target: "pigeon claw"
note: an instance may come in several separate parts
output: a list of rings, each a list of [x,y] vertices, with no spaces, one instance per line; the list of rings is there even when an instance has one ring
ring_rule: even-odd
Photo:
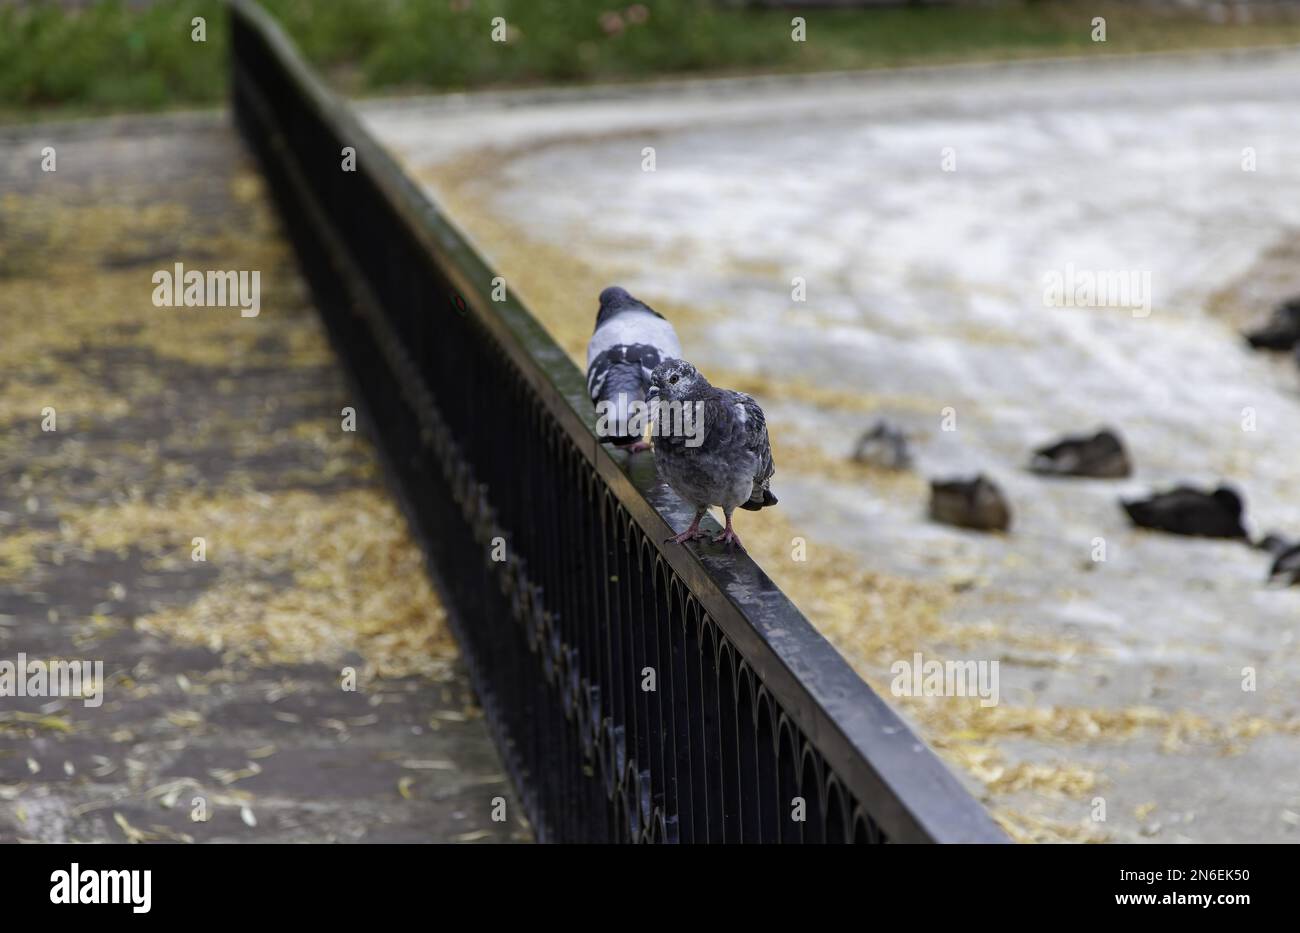
[[[734,545],[744,551],[744,546],[732,528],[729,525],[727,528],[712,539],[713,543],[726,543],[730,549]]]
[[[681,533],[665,539],[663,543],[674,543],[683,544],[692,540],[708,537],[708,533],[696,527],[691,527]]]
[[[626,452],[631,456],[637,453],[652,449],[652,443],[642,440],[634,443],[625,448]]]

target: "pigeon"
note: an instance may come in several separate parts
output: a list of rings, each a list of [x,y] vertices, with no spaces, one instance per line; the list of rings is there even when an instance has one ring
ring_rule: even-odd
[[[713,538],[714,543],[741,544],[732,526],[732,513],[738,507],[753,511],[778,504],[769,487],[774,468],[764,413],[756,401],[747,394],[713,387],[691,363],[681,359],[662,363],[654,370],[650,395],[654,404],[655,461],[661,477],[696,511],[688,529],[664,542],[684,543],[707,535],[698,526],[710,506],[722,506],[726,521],[724,531]]]
[[[670,322],[620,287],[612,286],[601,291],[595,328],[588,345],[587,360],[587,388],[598,413],[607,412],[607,426],[601,435],[602,440],[627,449],[632,454],[649,448],[637,426],[648,421],[648,417],[637,417],[637,406],[644,406],[652,372],[663,361],[681,358],[680,342]]]
[[[1269,582],[1284,583],[1289,586],[1300,585],[1300,543],[1279,552],[1270,571]]]
[[[1090,436],[1070,436],[1035,451],[1029,467],[1032,472],[1051,475],[1103,478],[1126,478],[1131,472],[1131,464],[1123,444],[1115,431],[1103,429]]]
[[[1254,330],[1245,333],[1244,337],[1253,349],[1284,351],[1300,345],[1300,296],[1288,300],[1277,306],[1266,323]]]
[[[1190,487],[1180,486],[1168,492],[1157,494],[1147,499],[1134,501],[1124,500],[1122,505],[1135,525],[1174,534],[1207,537],[1243,539],[1248,535],[1242,524],[1244,506],[1240,495],[1230,487],[1220,486],[1211,494]]]
[[[882,419],[860,437],[852,458],[856,462],[889,470],[905,470],[911,466],[912,459],[906,436],[901,430],[887,421]]]
[[[943,480],[931,482],[930,517],[937,522],[981,531],[1007,531],[1011,523],[1011,511],[999,487],[981,474],[970,480]]]

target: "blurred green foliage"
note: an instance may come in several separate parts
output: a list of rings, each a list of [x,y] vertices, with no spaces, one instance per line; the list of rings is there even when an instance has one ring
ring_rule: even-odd
[[[160,4],[143,10],[131,10],[119,0],[112,0],[71,12],[50,1],[23,7],[0,6],[0,111],[74,104],[90,110],[152,109],[172,104],[216,101],[224,94],[224,7],[218,0]],[[206,46],[190,42],[190,19],[195,16],[206,16],[209,27]]]
[[[1109,0],[1085,4],[1064,0],[1014,0],[996,5],[918,6],[864,10],[744,10],[700,0],[650,0],[641,4],[603,0],[263,0],[316,65],[344,92],[459,89],[532,83],[632,79],[662,74],[824,70],[977,59],[1300,42],[1300,17],[1281,10],[1246,23],[1217,23],[1190,9],[1162,10]],[[225,96],[226,22],[221,0],[160,0],[152,4],[102,0],[72,11],[56,0],[39,0],[29,5],[0,7],[0,119],[53,109],[98,112],[212,104]],[[1091,19],[1105,15],[1109,34],[1104,45],[1090,41]],[[791,42],[791,19],[796,14],[807,19],[807,42]],[[491,42],[492,18],[505,17],[510,33],[506,43]],[[191,42],[191,19],[206,17],[207,42]]]

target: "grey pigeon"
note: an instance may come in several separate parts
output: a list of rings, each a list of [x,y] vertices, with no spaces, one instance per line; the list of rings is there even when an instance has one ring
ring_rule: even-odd
[[[601,439],[635,453],[649,447],[638,430],[634,404],[644,405],[653,370],[663,361],[680,358],[681,346],[671,323],[620,287],[611,286],[603,290],[599,297],[600,305],[593,334],[589,341],[587,357],[587,380],[588,392],[599,414],[603,411],[610,413]]]
[[[1246,539],[1248,534],[1242,524],[1244,505],[1239,494],[1229,486],[1220,486],[1211,494],[1184,485],[1139,501],[1122,501],[1122,505],[1135,525],[1173,534],[1221,538]]]
[[[1011,524],[1011,510],[1000,488],[981,474],[969,480],[931,480],[931,495],[929,513],[932,520],[949,525],[983,531],[1007,531]]]
[[[745,393],[716,388],[688,361],[676,360],[659,364],[653,373],[650,397],[656,405],[654,458],[661,477],[696,511],[688,529],[668,540],[681,544],[706,535],[698,526],[710,506],[721,506],[725,515],[725,530],[713,539],[714,543],[741,544],[731,524],[735,507],[756,511],[778,503],[769,486],[774,469],[764,413],[756,401]],[[691,422],[678,415],[687,406],[695,419]]]
[[[1279,553],[1270,571],[1270,582],[1284,583],[1291,586],[1300,585],[1300,543]]]
[[[1108,429],[1103,429],[1091,436],[1070,436],[1035,451],[1029,467],[1032,472],[1051,475],[1105,478],[1126,478],[1131,472],[1131,464],[1123,444],[1116,432]]]

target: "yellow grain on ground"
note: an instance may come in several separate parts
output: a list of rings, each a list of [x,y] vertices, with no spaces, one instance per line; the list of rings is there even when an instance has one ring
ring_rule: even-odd
[[[425,576],[422,553],[408,534],[402,517],[387,494],[372,488],[326,496],[297,491],[280,494],[180,501],[158,506],[131,505],[95,510],[69,522],[65,535],[80,548],[109,549],[129,544],[157,555],[157,569],[169,569],[192,559],[192,530],[203,531],[208,560],[221,566],[219,581],[190,605],[145,616],[137,621],[137,627],[258,664],[301,663],[337,663],[351,652],[364,658],[371,674],[384,677],[443,674],[456,652],[443,611]],[[287,586],[268,583],[267,576],[292,575]]]
[[[22,517],[0,537],[0,581],[38,592],[49,566],[108,552],[123,558],[135,553],[151,574],[215,569],[215,579],[193,602],[127,620],[142,629],[254,664],[341,664],[356,654],[365,661],[361,677],[444,676],[456,653],[443,610],[424,572],[423,557],[391,497],[377,484],[374,452],[359,434],[342,432],[338,417],[342,391],[336,375],[303,376],[301,390],[247,405],[206,405],[204,417],[156,425],[154,436],[117,439],[113,432],[142,403],[178,389],[167,382],[177,362],[191,367],[200,383],[183,391],[220,396],[229,393],[244,369],[338,368],[273,214],[264,184],[252,171],[241,171],[229,183],[230,200],[243,206],[237,223],[224,215],[195,217],[187,203],[67,204],[48,197],[3,195],[6,236],[0,240],[0,303],[5,309],[6,336],[0,344],[0,454],[21,467],[20,489],[33,512],[58,521],[24,528]],[[192,269],[260,270],[261,308],[258,318],[242,318],[237,308],[155,307],[153,273],[178,261]],[[232,456],[233,466],[216,485],[208,484],[191,459],[209,448]],[[31,437],[45,407],[57,411],[57,431]],[[269,468],[264,460],[282,445],[297,445],[294,455]],[[319,491],[310,487],[343,479],[342,491]],[[302,414],[276,423],[269,416],[285,409]],[[85,441],[87,427],[101,435]],[[258,488],[269,477],[275,489]]]
[[[185,204],[165,203],[142,209],[119,205],[55,205],[45,198],[5,194],[2,201],[7,230],[0,242],[0,293],[6,310],[6,338],[0,342],[0,368],[9,380],[0,398],[0,424],[35,415],[57,398],[59,413],[109,418],[125,414],[128,394],[160,391],[164,386],[143,367],[123,371],[136,384],[127,390],[107,388],[97,373],[76,365],[75,355],[86,348],[148,349],[162,358],[200,365],[328,365],[333,361],[318,322],[307,312],[295,321],[301,326],[274,328],[277,346],[263,347],[268,328],[232,325],[240,310],[154,306],[153,273],[181,264],[187,269],[210,269],[214,255],[222,257],[222,268],[260,271],[263,309],[304,310],[307,296],[298,284],[291,247],[279,236],[268,209],[254,210],[249,230],[195,230]],[[249,173],[235,179],[244,189],[262,184]],[[152,256],[165,251],[167,260]]]

